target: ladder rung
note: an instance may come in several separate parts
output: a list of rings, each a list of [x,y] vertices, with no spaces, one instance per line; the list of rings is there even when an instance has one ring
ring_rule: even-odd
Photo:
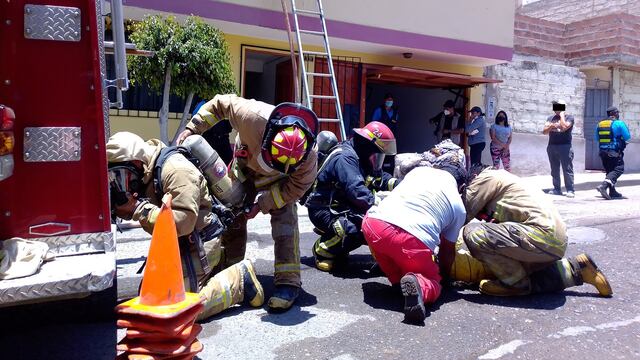
[[[307,75],[308,76],[326,77],[330,77],[333,76],[329,73],[322,73],[308,72]]]
[[[297,13],[313,15],[320,15],[322,14],[318,11],[313,10],[309,10],[299,9],[293,8],[294,15],[296,13]]]
[[[299,32],[302,33],[306,34],[315,35],[324,36],[325,34],[324,32],[320,31],[311,30],[299,29]]]
[[[324,56],[328,56],[328,53],[326,52],[308,51],[302,51],[304,55],[305,54],[313,55]]]
[[[330,95],[309,95],[310,98],[319,99],[336,99],[336,96]]]
[[[336,118],[319,118],[318,121],[320,122],[324,122],[337,123],[341,122],[341,120]]]

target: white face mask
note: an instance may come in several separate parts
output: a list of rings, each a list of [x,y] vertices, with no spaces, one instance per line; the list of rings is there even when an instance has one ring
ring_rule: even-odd
[[[448,110],[446,108],[444,111],[444,115],[447,116],[448,116],[452,113]]]

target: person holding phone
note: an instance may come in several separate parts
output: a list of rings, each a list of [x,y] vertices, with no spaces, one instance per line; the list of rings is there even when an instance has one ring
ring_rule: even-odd
[[[558,195],[562,195],[560,173],[560,167],[562,167],[564,182],[566,190],[566,195],[569,199],[575,197],[574,186],[573,160],[574,154],[572,147],[572,131],[574,123],[573,116],[566,114],[566,103],[562,100],[556,100],[552,102],[553,115],[549,116],[543,128],[543,134],[549,135],[549,141],[547,150],[553,181],[553,189],[548,191],[547,194]]]

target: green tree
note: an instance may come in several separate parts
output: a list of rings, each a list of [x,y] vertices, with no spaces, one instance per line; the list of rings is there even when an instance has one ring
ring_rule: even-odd
[[[194,94],[207,99],[217,93],[227,93],[235,91],[233,74],[230,67],[230,56],[222,33],[196,17],[189,17],[184,25],[180,25],[172,15],[166,18],[158,15],[144,17],[143,21],[133,24],[131,39],[139,49],[155,51],[154,57],[129,57],[130,77],[133,83],[146,83],[152,91],[163,95],[163,102],[159,113],[160,139],[169,144],[168,122],[169,96],[171,92],[187,98],[178,132],[171,138],[175,139],[177,134],[184,128]]]
[[[171,143],[175,143],[177,137],[184,129],[194,95],[208,100],[216,94],[227,93],[235,93],[235,80],[230,65],[231,59],[223,33],[217,29],[203,22],[200,18],[191,16],[187,19],[180,34],[176,39],[181,45],[181,50],[186,59],[179,68],[180,74],[175,83],[175,94],[187,99],[185,105],[179,127]]]

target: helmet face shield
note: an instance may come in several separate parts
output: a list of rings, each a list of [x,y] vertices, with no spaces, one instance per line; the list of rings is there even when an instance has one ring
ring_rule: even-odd
[[[374,153],[369,156],[369,160],[372,166],[372,168],[374,172],[378,172],[382,170],[386,154],[382,153]]]
[[[109,187],[113,197],[113,192],[116,192],[124,194],[129,194],[140,193],[143,188],[142,176],[141,171],[131,164],[125,163],[110,166],[108,171]]]
[[[116,218],[120,217],[127,220],[131,219],[132,214],[128,215],[117,214],[116,208],[126,204],[129,200],[130,197],[137,193],[141,193],[144,185],[142,180],[143,176],[142,171],[128,161],[123,163],[109,164],[108,174],[111,216],[113,222],[115,223]]]

